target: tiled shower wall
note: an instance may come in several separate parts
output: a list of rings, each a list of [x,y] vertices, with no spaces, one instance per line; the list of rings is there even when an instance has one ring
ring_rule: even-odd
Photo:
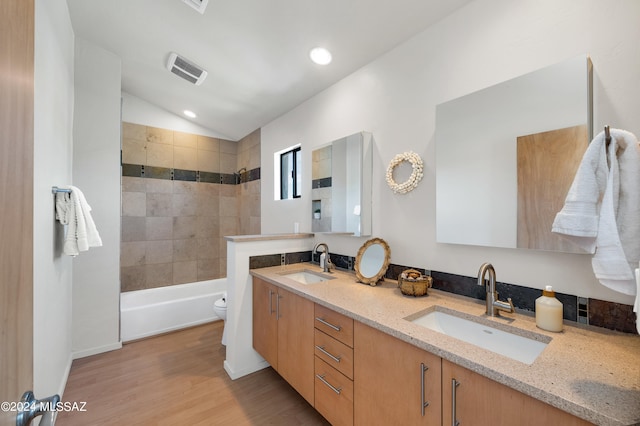
[[[220,278],[226,276],[226,243],[224,235],[260,234],[260,130],[255,132],[237,142],[123,122],[122,159],[122,224],[121,247],[121,292]]]

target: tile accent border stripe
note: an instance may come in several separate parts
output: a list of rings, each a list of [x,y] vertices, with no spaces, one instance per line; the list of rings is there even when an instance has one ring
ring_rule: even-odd
[[[316,179],[312,180],[312,189],[332,187],[332,180],[331,176],[326,178]]]
[[[121,175],[124,177],[137,177],[159,179],[198,182],[215,183],[219,184],[236,185],[249,182],[260,179],[260,168],[253,169],[239,174],[235,173],[224,173],[177,169],[171,168],[149,166],[123,163],[121,166]]]

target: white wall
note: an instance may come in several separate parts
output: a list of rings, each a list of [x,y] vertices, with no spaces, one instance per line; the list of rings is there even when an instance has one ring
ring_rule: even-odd
[[[500,281],[537,288],[552,284],[557,291],[629,304],[633,304],[633,298],[616,293],[600,285],[593,276],[589,256],[442,244],[435,243],[435,105],[583,53],[591,55],[594,66],[594,122],[596,133],[606,124],[628,130],[640,137],[640,56],[638,52],[640,4],[637,0],[604,1],[596,0],[476,0],[266,126],[262,130],[262,159],[270,159],[274,152],[297,143],[302,143],[304,164],[311,165],[311,152],[314,147],[362,130],[371,131],[375,142],[373,184],[373,234],[390,243],[394,263],[471,276],[475,276],[481,263],[488,261],[494,264]],[[273,199],[273,164],[263,160],[262,169],[262,233],[290,232],[294,222],[300,222],[301,233],[311,230],[311,207],[310,188],[297,200],[277,201]],[[406,195],[393,194],[384,181],[386,166],[396,153],[416,151],[425,161],[425,177],[417,189]],[[354,255],[366,239],[319,235],[315,239],[328,242],[332,252]],[[311,167],[304,167],[304,181],[311,181]]]
[[[120,290],[119,267],[120,243],[120,163],[121,61],[117,56],[85,40],[76,38],[75,61],[75,108],[73,138],[73,184],[82,190],[92,209],[92,215],[103,242],[103,247],[92,248],[73,259],[73,351],[76,358],[121,347],[119,335],[119,298]]]
[[[63,227],[54,218],[54,198],[50,187],[70,184],[72,180],[72,136],[74,97],[74,37],[65,0],[36,0],[35,5],[35,57],[34,132],[34,258],[34,336],[34,393],[39,399],[56,393],[62,394],[71,364],[71,316],[72,266],[70,258],[62,255]]]
[[[233,140],[219,133],[178,116],[144,100],[126,92],[122,92],[122,120],[126,122],[154,127],[195,134],[228,140]]]

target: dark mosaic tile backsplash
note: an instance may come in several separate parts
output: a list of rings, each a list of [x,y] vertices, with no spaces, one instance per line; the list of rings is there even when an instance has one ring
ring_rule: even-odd
[[[270,255],[251,256],[249,260],[249,269],[255,269],[269,267],[281,265],[281,254],[268,254]]]
[[[588,311],[589,324],[624,332],[636,333],[636,316],[631,305],[626,305],[609,302],[596,299],[589,299]]]
[[[236,185],[260,179],[260,168],[253,169],[242,173],[223,173],[188,170],[130,164],[122,164],[122,176],[133,177],[142,177],[158,179],[213,183],[232,185]]]
[[[314,179],[312,182],[312,188],[316,189],[317,188],[324,188],[331,187],[332,185],[332,178],[330,177],[326,177],[328,178]]]
[[[249,268],[253,269],[276,266],[282,265],[284,260],[284,265],[292,264],[310,262],[312,261],[312,251],[305,251],[303,252],[298,252],[279,254],[274,254],[255,256],[251,256],[249,260]]]
[[[627,333],[637,333],[635,321],[636,317],[632,306],[594,299],[586,300],[580,297],[580,306],[577,296],[556,292],[556,298],[563,303],[563,316],[565,320],[577,322],[579,315],[586,315],[588,324]],[[384,278],[391,280],[397,280],[399,275],[406,269],[415,269],[426,275],[431,275],[433,279],[433,288],[444,291],[477,299],[484,300],[486,296],[485,289],[477,284],[477,277],[471,277],[436,271],[430,271],[423,268],[394,264],[390,264]],[[497,281],[496,286],[497,291],[503,300],[510,296],[515,307],[521,310],[535,312],[535,301],[541,294],[541,290]],[[265,267],[282,265],[282,255],[277,253],[272,255],[256,256],[250,258],[250,269]],[[285,254],[285,264],[308,262],[319,263],[319,256],[311,251],[306,252],[292,253]],[[355,257],[333,253],[330,253],[331,260],[338,269],[350,271],[354,270]]]

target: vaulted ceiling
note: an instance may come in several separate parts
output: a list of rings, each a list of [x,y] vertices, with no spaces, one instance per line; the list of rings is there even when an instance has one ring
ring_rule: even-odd
[[[191,120],[229,139],[236,140],[264,125],[368,63],[471,0],[209,0],[206,10],[201,14],[181,0],[67,0],[75,34],[119,56],[122,61],[122,90],[180,116],[185,109],[193,110],[198,116]],[[201,85],[194,85],[169,72],[165,66],[171,52],[175,52],[205,69],[209,74]],[[309,60],[309,51],[316,46],[326,47],[332,52],[333,62],[326,66],[316,65]]]

